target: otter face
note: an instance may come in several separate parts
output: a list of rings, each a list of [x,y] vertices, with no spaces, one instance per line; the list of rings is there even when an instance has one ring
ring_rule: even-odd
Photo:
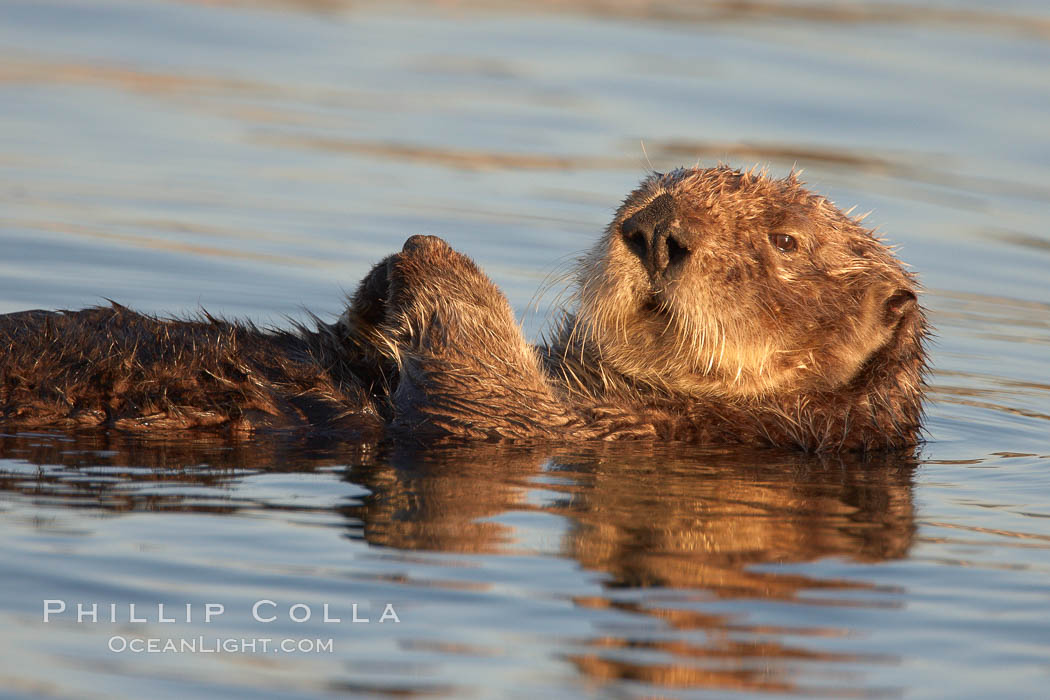
[[[682,169],[649,177],[626,199],[600,241],[579,267],[578,311],[570,345],[582,343],[598,355],[600,361],[636,383],[676,393],[745,398],[789,393],[836,390],[851,382],[880,350],[890,345],[904,318],[918,313],[914,281],[883,243],[826,199],[803,189],[794,175],[781,180],[721,167],[709,169]]]

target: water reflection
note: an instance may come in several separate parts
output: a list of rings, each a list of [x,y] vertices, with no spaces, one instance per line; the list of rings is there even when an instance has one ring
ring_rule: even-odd
[[[22,497],[38,503],[109,510],[179,510],[233,514],[244,508],[303,511],[290,493],[266,500],[235,489],[239,478],[260,472],[343,471],[343,478],[367,489],[370,495],[332,507],[344,517],[349,537],[387,548],[478,554],[521,554],[533,546],[506,516],[523,513],[544,514],[562,523],[555,552],[602,576],[601,594],[573,596],[576,609],[621,613],[642,622],[601,629],[556,651],[582,675],[595,681],[627,680],[672,687],[733,688],[769,691],[800,691],[791,663],[893,663],[894,657],[845,653],[804,642],[849,633],[823,622],[789,627],[754,623],[713,607],[717,601],[762,600],[818,605],[883,606],[876,584],[785,570],[784,565],[833,557],[852,562],[878,562],[906,557],[916,532],[912,488],[914,462],[907,456],[819,459],[772,451],[725,451],[659,446],[592,446],[563,449],[488,446],[415,453],[394,448],[281,439],[234,443],[206,439],[145,440],[104,433],[73,435],[32,434],[0,437],[0,500]]]
[[[563,449],[489,445],[421,452],[336,442],[315,437],[259,439],[238,443],[196,434],[195,439],[146,439],[110,433],[89,432],[72,435],[39,433],[0,436],[0,490],[110,510],[199,510],[206,504],[176,492],[166,495],[151,486],[173,483],[222,488],[244,476],[265,471],[296,472],[348,465],[345,478],[371,491],[361,504],[341,506],[341,514],[362,525],[368,543],[404,549],[486,553],[517,551],[513,527],[493,520],[508,511],[536,511],[563,517],[568,524],[560,550],[587,568],[606,572],[611,587],[701,588],[721,596],[791,597],[801,590],[828,584],[751,567],[762,564],[800,562],[831,556],[872,563],[906,556],[914,533],[914,512],[911,495],[914,460],[902,455],[811,457],[775,451],[723,451],[647,445]],[[218,490],[206,509],[234,512],[250,503]]]
[[[370,449],[367,445],[338,445],[311,436],[297,439],[263,437],[249,442],[239,442],[199,433],[170,433],[161,438],[142,439],[116,433],[89,431],[77,433],[40,433],[0,434],[0,501],[6,492],[32,498],[34,503],[102,509],[108,511],[178,511],[212,513],[234,513],[246,507],[298,510],[294,503],[264,502],[239,496],[232,489],[240,477],[263,472],[307,472],[367,459]],[[191,492],[177,487],[194,487]]]
[[[790,577],[748,571],[754,564],[808,561],[825,556],[844,556],[860,561],[877,561],[905,556],[914,530],[911,496],[912,460],[897,456],[813,458],[771,451],[718,451],[648,445],[616,446],[578,450],[549,450],[491,446],[460,451],[395,454],[354,468],[350,477],[370,489],[373,495],[346,513],[364,521],[369,542],[402,548],[486,552],[500,551],[514,534],[489,520],[507,510],[536,510],[561,516],[570,523],[562,551],[588,568],[608,572],[612,586],[702,588],[724,595],[789,596],[809,583]],[[544,490],[565,495],[537,505],[528,498],[538,481]]]
[[[834,557],[859,562],[877,562],[906,557],[915,533],[912,481],[914,462],[906,457],[814,459],[768,451],[706,451],[639,446],[585,450],[533,451],[496,448],[439,454],[402,454],[356,468],[351,476],[373,491],[363,504],[345,510],[362,521],[368,542],[401,548],[475,552],[514,550],[514,531],[492,520],[505,511],[537,510],[565,517],[567,524],[560,553],[604,575],[606,595],[575,597],[579,608],[608,609],[652,618],[670,632],[657,634],[637,628],[583,640],[580,650],[564,655],[580,673],[596,681],[633,681],[673,687],[728,688],[783,692],[800,690],[790,670],[774,660],[887,663],[894,657],[856,655],[809,648],[777,638],[783,633],[803,637],[838,637],[845,631],[824,625],[786,629],[743,623],[734,615],[706,612],[694,602],[715,599],[793,600],[822,605],[865,605],[862,597],[844,601],[823,597],[822,591],[874,589],[873,584],[777,571],[777,565]],[[536,505],[528,496],[539,481],[545,491],[564,495]],[[623,600],[616,591],[632,589],[653,592]],[[669,596],[668,589],[681,589],[687,597]]]

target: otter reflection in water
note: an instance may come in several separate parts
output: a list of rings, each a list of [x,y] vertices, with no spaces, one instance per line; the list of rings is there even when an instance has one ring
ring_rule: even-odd
[[[600,679],[623,678],[673,686],[791,690],[797,680],[789,661],[857,662],[845,650],[829,651],[826,638],[844,631],[802,622],[790,629],[776,628],[758,605],[739,605],[734,615],[711,600],[785,601],[793,605],[864,604],[866,589],[876,588],[858,567],[847,581],[813,567],[783,567],[828,558],[846,562],[875,563],[907,557],[916,529],[912,492],[913,462],[883,455],[810,457],[780,450],[710,450],[648,443],[541,449],[494,445],[419,450],[385,447],[376,450],[269,439],[235,442],[148,441],[119,434],[94,431],[50,440],[41,436],[0,438],[0,457],[68,467],[0,473],[0,490],[21,492],[52,505],[91,506],[120,511],[194,511],[211,513],[287,508],[299,528],[303,506],[291,493],[264,504],[250,486],[239,492],[237,480],[259,471],[309,471],[347,463],[344,479],[371,492],[333,507],[345,520],[347,537],[381,547],[483,555],[526,554],[535,543],[516,523],[542,523],[544,554],[564,557],[599,575],[576,578],[564,590],[577,608],[614,610],[648,624],[595,625],[591,636],[577,636],[566,656],[584,676]],[[481,575],[474,590],[487,597],[487,578]],[[520,583],[533,596],[527,572]],[[213,488],[176,489],[179,483]],[[538,583],[546,596],[551,583]]]
[[[670,687],[802,692],[790,662],[857,663],[861,658],[805,639],[843,636],[844,629],[803,625],[788,629],[757,622],[749,615],[704,610],[703,601],[744,599],[818,605],[842,590],[851,592],[832,604],[863,605],[861,592],[879,587],[875,583],[809,574],[781,566],[833,558],[864,564],[906,558],[916,530],[912,490],[915,462],[886,454],[809,456],[778,450],[702,450],[643,443],[545,451],[499,446],[397,452],[354,468],[348,477],[373,493],[342,512],[361,524],[367,542],[402,549],[496,554],[529,552],[531,540],[504,515],[523,512],[561,517],[565,528],[554,554],[574,559],[583,568],[603,574],[601,590],[571,599],[576,607],[611,610],[658,620],[658,625],[621,623],[598,627],[595,637],[576,640],[567,658],[583,676],[604,682],[619,679]],[[659,589],[660,594],[617,594],[618,590]],[[554,527],[542,530],[548,543]]]
[[[302,426],[357,434],[384,431],[423,439],[542,440],[633,438],[788,446],[817,451],[910,447],[917,443],[921,419],[926,329],[913,278],[871,232],[790,177],[781,180],[722,167],[654,174],[626,199],[605,233],[579,264],[573,304],[547,346],[527,344],[504,296],[470,260],[436,237],[416,236],[369,272],[338,323],[274,333],[217,320],[161,321],[116,306],[73,312],[27,312],[0,317],[0,410],[6,423],[24,426],[111,426],[132,431],[216,426],[236,432]]]

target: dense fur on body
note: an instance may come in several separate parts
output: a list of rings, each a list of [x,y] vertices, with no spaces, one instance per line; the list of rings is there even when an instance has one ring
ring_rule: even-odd
[[[721,167],[653,175],[625,200],[604,235],[579,265],[575,303],[549,344],[537,349],[526,342],[505,298],[473,262],[434,236],[416,236],[369,272],[339,323],[285,334],[209,320],[198,322],[159,321],[117,307],[70,313],[31,312],[0,317],[0,341],[9,348],[0,365],[0,407],[7,422],[25,425],[111,424],[126,428],[228,425],[237,429],[307,425],[338,427],[380,425],[424,439],[593,439],[642,438],[793,446],[813,451],[913,446],[920,430],[926,327],[913,279],[871,232],[791,177],[780,180]]]
[[[321,323],[315,331],[303,328],[296,332],[265,332],[253,326],[206,317],[195,321],[158,319],[115,305],[72,312],[31,311],[0,316],[0,345],[5,351],[0,361],[0,408],[5,423],[22,427],[76,427],[109,426],[132,431],[218,427],[246,433],[259,428],[319,427],[363,432],[378,422],[341,342]]]

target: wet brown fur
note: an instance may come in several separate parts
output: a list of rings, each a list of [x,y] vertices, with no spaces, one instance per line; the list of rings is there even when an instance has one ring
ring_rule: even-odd
[[[260,428],[318,427],[365,432],[380,422],[339,341],[320,323],[315,331],[301,328],[294,332],[267,332],[248,324],[233,323],[207,316],[197,320],[166,320],[140,314],[118,304],[72,312],[30,311],[0,316],[0,347],[6,348],[0,363],[0,407],[4,423],[24,428],[110,426],[127,431],[221,428],[244,434]]]
[[[115,306],[74,312],[27,312],[0,317],[0,412],[6,423],[23,426],[109,425],[125,429],[223,427],[244,433],[261,428],[311,427],[366,432],[376,429],[423,439],[648,439],[792,446],[813,452],[915,446],[921,423],[926,326],[914,279],[872,233],[791,177],[780,180],[721,167],[655,174],[628,196],[597,245],[579,263],[573,304],[545,346],[527,344],[504,296],[472,261],[433,236],[415,236],[365,277],[340,322],[282,333],[209,318],[193,321],[159,320]],[[643,254],[628,234],[627,223],[658,209],[669,249],[655,244]],[[790,234],[798,249],[787,253],[771,244],[770,234]]]

